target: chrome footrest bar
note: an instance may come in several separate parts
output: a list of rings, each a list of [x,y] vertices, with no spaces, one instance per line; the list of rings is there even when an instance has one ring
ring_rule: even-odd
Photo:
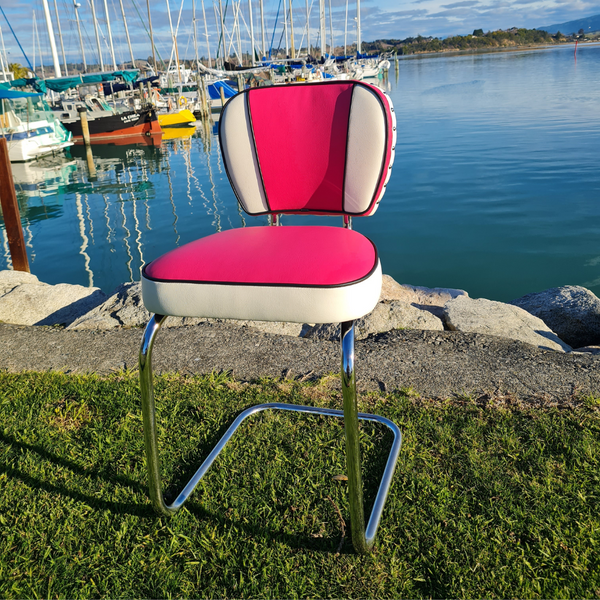
[[[155,314],[146,327],[140,352],[140,379],[147,464],[149,478],[150,494],[154,508],[161,514],[172,515],[180,509],[238,428],[247,417],[266,410],[279,410],[335,417],[344,419],[346,434],[347,462],[353,543],[357,552],[366,552],[372,548],[388,493],[401,446],[402,436],[398,427],[390,420],[377,415],[356,412],[353,360],[353,326],[349,325],[352,335],[351,341],[344,334],[344,323],[342,327],[342,360],[346,377],[343,382],[344,400],[344,410],[330,409],[281,403],[266,403],[253,406],[240,413],[171,505],[167,505],[164,501],[161,487],[160,464],[158,450],[152,377],[151,354],[155,336],[166,317]],[[358,420],[375,422],[387,426],[393,434],[393,441],[368,523],[365,530],[362,494],[362,485],[360,481],[360,459],[358,445]],[[351,470],[357,471],[352,479]],[[344,352],[344,339],[346,339],[346,347]]]

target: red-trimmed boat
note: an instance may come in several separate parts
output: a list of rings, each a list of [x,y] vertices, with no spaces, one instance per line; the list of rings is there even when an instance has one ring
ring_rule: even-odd
[[[58,117],[66,129],[71,132],[75,143],[83,143],[83,136],[80,116],[78,112],[78,107],[85,107],[89,130],[91,143],[114,143],[120,140],[142,136],[160,140],[162,133],[154,107],[147,107],[119,112],[112,110],[110,106],[97,97],[92,97],[82,101],[63,100],[62,110],[56,112]]]

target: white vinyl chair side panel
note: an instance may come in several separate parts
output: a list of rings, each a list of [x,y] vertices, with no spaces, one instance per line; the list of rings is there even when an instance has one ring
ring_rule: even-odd
[[[349,120],[345,182],[344,210],[351,213],[363,213],[368,209],[375,193],[380,179],[382,166],[386,152],[386,117],[377,94],[362,86],[358,85],[354,88]]]
[[[160,282],[147,279],[142,274],[142,296],[145,307],[152,313],[178,316],[312,323],[335,323],[357,319],[371,312],[379,299],[383,282],[380,262],[368,277],[358,282],[338,287],[313,287],[237,285]]]
[[[250,214],[268,212],[268,206],[262,184],[259,166],[254,147],[251,123],[246,101],[246,94],[238,94],[228,102],[221,116],[221,141],[225,163],[233,187],[244,210]]]

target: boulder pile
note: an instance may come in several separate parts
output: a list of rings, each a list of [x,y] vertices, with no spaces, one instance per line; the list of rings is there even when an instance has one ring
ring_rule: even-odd
[[[521,341],[548,350],[559,352],[585,351],[600,354],[600,299],[590,291],[580,286],[565,286],[527,295],[508,304],[484,299],[473,299],[463,290],[444,288],[429,288],[399,284],[388,275],[384,275],[380,302],[370,314],[356,321],[355,328],[357,340],[395,329],[408,329],[442,331],[446,330],[493,335]],[[137,282],[122,284],[108,298],[100,289],[66,284],[50,285],[39,281],[37,277],[27,273],[6,270],[0,272],[0,321],[13,324],[62,326],[69,330],[80,329],[103,330],[124,327],[143,327],[150,317],[141,300],[141,284]],[[306,324],[245,321],[236,323],[268,333],[333,341],[339,339],[339,324]],[[170,328],[217,320],[196,318],[168,318],[165,324]]]

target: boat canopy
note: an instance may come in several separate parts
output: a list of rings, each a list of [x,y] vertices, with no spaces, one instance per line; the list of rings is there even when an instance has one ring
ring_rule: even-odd
[[[27,86],[32,86],[37,79],[31,78],[21,78],[5,82],[0,83],[0,89],[9,90],[15,88],[19,88]]]
[[[19,79],[4,83],[0,83],[0,88],[9,89],[30,86],[42,93],[46,93],[49,90],[60,92],[83,85],[94,84],[121,79],[127,82],[135,81],[139,73],[139,70],[122,70],[110,72],[79,75],[71,77],[54,78],[45,80],[37,78]]]
[[[44,83],[47,89],[57,92],[62,92],[81,85],[94,84],[122,79],[129,83],[134,81],[139,74],[139,70],[129,70],[125,71],[116,71],[104,73],[98,73],[68,77],[40,80],[37,84]]]
[[[111,81],[102,83],[103,87],[103,91],[106,96],[115,93],[122,91],[131,89],[131,83],[133,83],[133,79],[124,83],[120,82],[114,83]],[[139,80],[135,80],[135,85],[141,84],[145,85],[149,83],[158,85],[159,76],[152,76]]]
[[[43,96],[39,93],[29,93],[18,91],[11,90],[0,87],[0,99],[7,99],[9,100],[26,98]]]

